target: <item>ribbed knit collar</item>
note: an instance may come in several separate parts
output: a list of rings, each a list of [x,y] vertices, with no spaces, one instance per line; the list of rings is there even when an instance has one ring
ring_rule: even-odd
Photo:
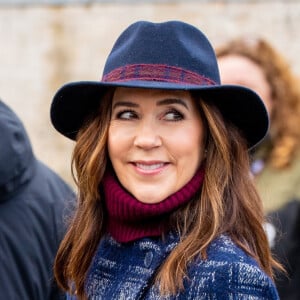
[[[201,188],[204,177],[204,169],[200,168],[194,176],[184,187],[161,202],[153,204],[147,204],[139,201],[131,195],[120,185],[118,181],[112,173],[106,173],[103,180],[104,197],[108,214],[108,232],[113,238],[119,242],[130,242],[144,237],[159,236],[167,229],[166,227],[168,223],[168,216],[179,207],[187,203],[196,193]]]

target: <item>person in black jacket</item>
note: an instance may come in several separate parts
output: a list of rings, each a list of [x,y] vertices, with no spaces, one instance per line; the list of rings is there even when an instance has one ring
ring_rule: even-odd
[[[300,203],[299,199],[293,199],[285,204],[283,207],[268,214],[268,226],[269,230],[267,231],[273,253],[286,269],[287,275],[280,273],[276,275],[276,284],[281,300],[299,300],[300,290],[300,215]],[[273,234],[269,234],[273,232]]]
[[[66,222],[65,218],[70,210],[70,206],[74,204],[75,197],[71,188],[58,175],[36,158],[33,152],[29,138],[21,121],[15,113],[4,103],[0,99],[0,236],[0,300],[30,300],[63,299],[62,295],[54,281],[53,272],[53,262],[60,242],[64,234]]]

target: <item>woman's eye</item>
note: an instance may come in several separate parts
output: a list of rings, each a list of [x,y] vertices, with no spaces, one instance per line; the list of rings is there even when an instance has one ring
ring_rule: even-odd
[[[176,110],[170,110],[172,111],[169,111],[165,114],[164,118],[165,120],[174,121],[178,121],[183,119],[183,114],[179,112]]]
[[[133,111],[127,111],[129,110],[125,111],[124,111],[117,113],[117,118],[119,119],[123,119],[127,120],[135,118],[137,118],[137,114]]]

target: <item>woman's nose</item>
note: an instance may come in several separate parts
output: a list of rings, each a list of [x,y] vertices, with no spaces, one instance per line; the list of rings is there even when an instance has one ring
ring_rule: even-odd
[[[134,146],[145,149],[150,149],[161,146],[162,144],[162,139],[160,135],[159,128],[150,122],[141,122],[138,127],[136,133],[134,140]]]

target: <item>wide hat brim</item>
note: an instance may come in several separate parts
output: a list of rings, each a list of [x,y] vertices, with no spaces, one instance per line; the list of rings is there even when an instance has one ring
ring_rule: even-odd
[[[182,84],[166,82],[135,80],[137,81],[119,82],[110,82],[82,81],[65,84],[58,90],[53,99],[51,106],[50,115],[53,126],[62,134],[70,139],[75,140],[79,130],[88,116],[101,104],[101,100],[106,91],[110,88],[116,87],[147,88],[181,90],[198,91],[201,98],[205,101],[214,103],[219,109],[226,122],[230,122],[238,128],[248,144],[248,148],[252,148],[263,139],[267,132],[269,127],[269,121],[266,109],[260,97],[253,91],[245,87],[234,85],[222,85],[202,86],[190,84]]]

